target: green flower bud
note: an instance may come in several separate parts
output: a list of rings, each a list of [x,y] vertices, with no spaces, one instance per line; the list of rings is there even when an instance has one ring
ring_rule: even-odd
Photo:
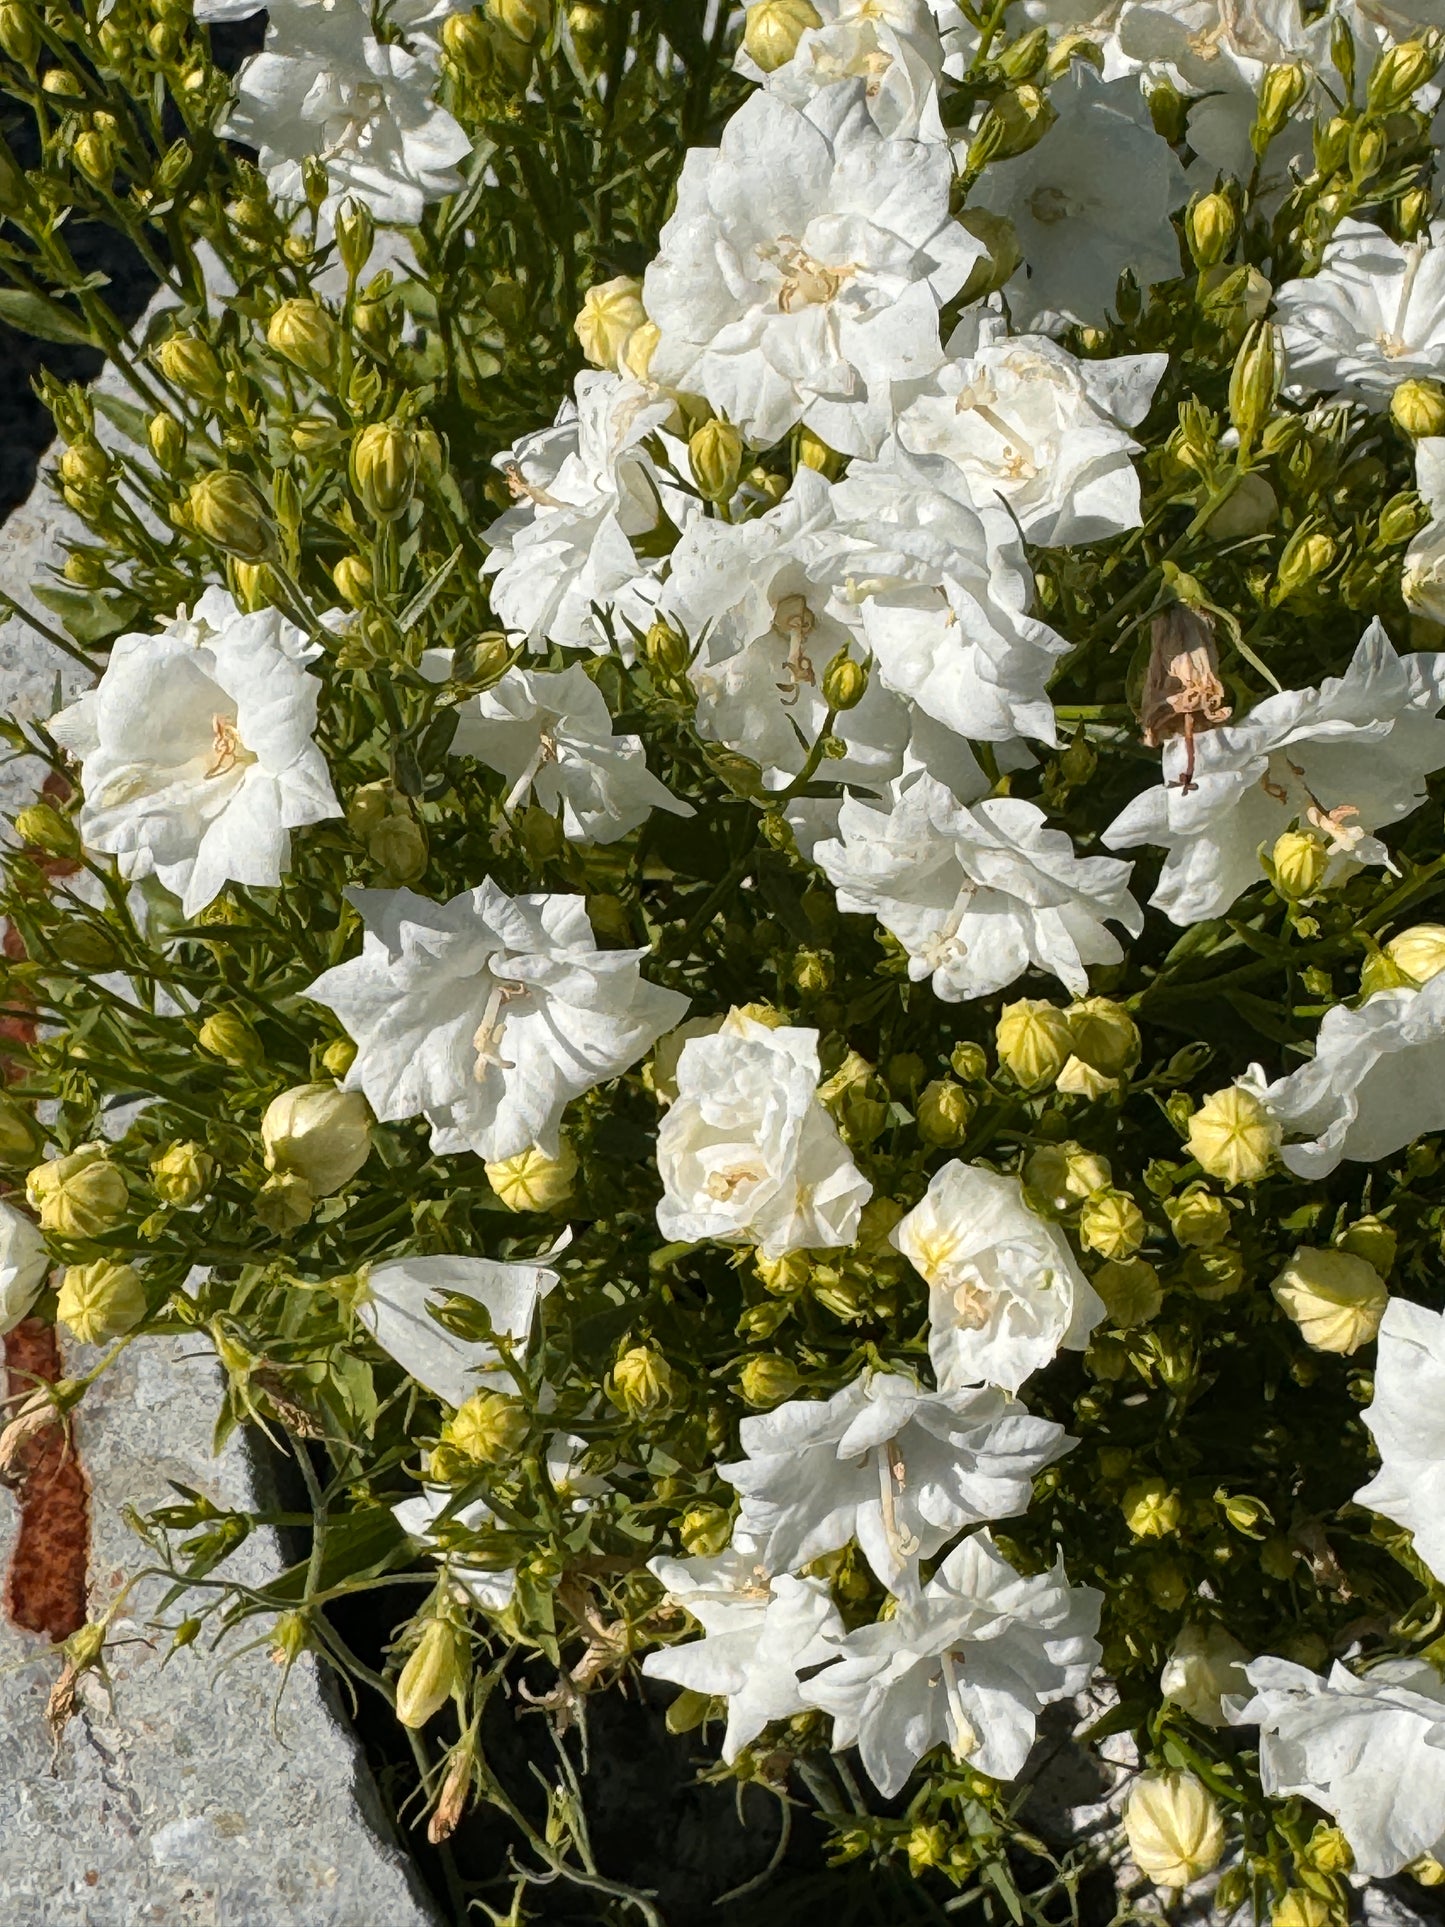
[[[40,39],[32,7],[23,0],[4,0],[0,7],[0,49],[12,60],[25,69],[33,71],[40,50]]]
[[[806,425],[797,430],[797,466],[810,468],[835,480],[841,472],[843,458]]]
[[[57,957],[64,963],[86,972],[112,969],[119,959],[116,941],[108,930],[93,923],[72,918],[61,925],[52,935],[51,941]]]
[[[314,299],[294,298],[282,302],[272,315],[266,329],[266,340],[269,347],[293,365],[318,378],[327,377],[335,364],[337,348],[336,324],[327,309]]]
[[[1380,57],[1369,79],[1366,98],[1368,112],[1384,116],[1406,106],[1417,91],[1433,78],[1440,64],[1441,54],[1439,46],[1414,39],[1398,42]]]
[[[226,394],[225,376],[215,354],[207,343],[198,336],[177,334],[169,337],[153,351],[156,363],[166,381],[211,407],[219,406]]]
[[[152,417],[148,425],[147,438],[152,455],[161,471],[168,475],[176,475],[184,465],[187,443],[186,430],[174,416],[163,412]]]
[[[1105,997],[1096,996],[1075,1002],[1065,1013],[1069,1026],[1073,1053],[1093,1069],[1106,1076],[1118,1077],[1137,1063],[1140,1051],[1139,1032],[1129,1012],[1121,1005]]]
[[[367,835],[367,855],[382,873],[381,881],[391,888],[418,880],[425,873],[429,858],[427,837],[422,826],[407,810],[397,810],[381,819]]]
[[[485,9],[487,16],[516,40],[529,47],[537,46],[550,31],[553,14],[552,0],[486,0]]]
[[[986,1081],[988,1072],[987,1055],[981,1046],[973,1042],[961,1041],[954,1046],[950,1054],[950,1065],[955,1075],[965,1084],[976,1084]]]
[[[259,1067],[265,1060],[264,1048],[249,1021],[232,1007],[227,1006],[215,1012],[202,1023],[198,1035],[198,1042],[203,1050],[238,1069]]]
[[[1229,1494],[1221,1487],[1215,1494],[1215,1500],[1220,1506],[1229,1525],[1235,1530],[1247,1536],[1262,1540],[1266,1535],[1263,1529],[1273,1525],[1273,1520],[1269,1508],[1262,1499],[1246,1494]]]
[[[102,1145],[90,1144],[31,1169],[26,1180],[26,1200],[38,1214],[41,1229],[68,1239],[86,1239],[102,1236],[122,1223],[129,1212],[129,1192],[124,1172],[109,1160]]]
[[[77,135],[72,148],[72,155],[78,170],[92,185],[108,189],[113,177],[116,163],[115,146],[112,138],[100,129],[89,129]]]
[[[1271,599],[1276,605],[1297,593],[1329,569],[1335,559],[1337,546],[1333,538],[1325,533],[1305,526],[1295,531],[1282,552]]]
[[[1190,102],[1166,79],[1150,89],[1147,98],[1151,120],[1157,134],[1173,146],[1183,142],[1187,132],[1187,118]]]
[[[820,1265],[814,1269],[811,1279],[811,1293],[815,1301],[833,1316],[847,1323],[855,1322],[866,1316],[870,1309],[870,1296],[867,1286],[860,1278],[843,1275],[834,1266]]]
[[[365,509],[378,521],[393,521],[403,514],[413,498],[416,476],[416,447],[413,432],[395,422],[368,425],[355,437],[350,463],[352,484]]]
[[[1175,1238],[1181,1246],[1208,1249],[1219,1245],[1227,1236],[1231,1227],[1230,1213],[1227,1205],[1201,1185],[1193,1184],[1178,1196],[1164,1200],[1165,1207]]]
[[[1186,236],[1192,257],[1199,268],[1206,268],[1223,261],[1232,247],[1237,226],[1235,210],[1227,196],[1217,192],[1203,195],[1191,202],[1185,216]]]
[[[919,1096],[916,1115],[919,1134],[928,1146],[938,1148],[957,1148],[964,1140],[976,1103],[961,1086],[950,1079],[936,1079],[929,1082]]]
[[[739,1391],[744,1403],[756,1409],[767,1409],[795,1395],[801,1382],[800,1376],[791,1360],[779,1354],[759,1354],[747,1359],[739,1378]]]
[[[606,1382],[606,1390],[610,1399],[629,1418],[645,1418],[671,1402],[674,1388],[672,1372],[665,1359],[648,1346],[640,1345],[631,1348],[619,1358]]]
[[[1178,1494],[1172,1491],[1163,1479],[1153,1476],[1136,1482],[1126,1489],[1122,1502],[1123,1516],[1130,1532],[1137,1538],[1159,1538],[1171,1535],[1177,1531],[1182,1519],[1182,1504]]]
[[[1309,76],[1302,66],[1290,63],[1269,66],[1259,89],[1256,118],[1251,133],[1251,144],[1256,155],[1262,155],[1303,100],[1308,87]]]
[[[338,447],[342,439],[342,431],[333,423],[317,417],[299,417],[290,424],[288,436],[292,449],[307,460],[327,457]]]
[[[549,1156],[536,1147],[505,1160],[486,1163],[484,1167],[488,1181],[499,1200],[510,1210],[556,1213],[571,1199],[579,1162],[574,1146],[563,1136],[556,1157]]]
[[[348,198],[335,217],[335,233],[338,255],[349,278],[353,281],[363,272],[371,256],[375,235],[375,221],[370,209],[363,203]]]
[[[974,303],[1003,288],[1017,270],[1023,257],[1015,228],[1008,218],[981,208],[966,208],[957,216],[959,225],[986,249],[986,253],[974,262],[960,296],[961,301]]]
[[[688,445],[690,467],[700,494],[709,502],[722,503],[731,501],[738,489],[745,443],[741,434],[732,424],[715,417],[694,431]]]
[[[905,1214],[905,1208],[898,1199],[882,1194],[875,1194],[863,1207],[860,1214],[856,1244],[860,1253],[873,1261],[885,1260],[897,1262],[898,1254],[892,1240],[893,1232]]]
[[[471,1461],[484,1465],[499,1464],[512,1460],[525,1440],[529,1429],[529,1417],[526,1407],[518,1398],[494,1391],[478,1391],[470,1395],[442,1428],[441,1443]]]
[[[1040,1146],[1030,1153],[1023,1172],[1025,1186],[1033,1198],[1050,1210],[1063,1216],[1112,1184],[1112,1175],[1108,1161],[1099,1154],[1085,1151],[1075,1140],[1065,1140],[1059,1143]]]
[[[776,1296],[790,1296],[807,1285],[812,1265],[805,1252],[798,1251],[788,1252],[777,1258],[768,1258],[759,1251],[753,1251],[754,1269],[765,1290]]]
[[[905,1844],[910,1873],[916,1878],[928,1870],[942,1865],[948,1856],[950,1841],[947,1829],[939,1823],[927,1824],[919,1822],[912,1827],[906,1837]]]
[[[264,502],[248,478],[234,471],[213,470],[192,484],[186,496],[185,517],[188,525],[209,542],[244,561],[259,562],[267,558],[274,547],[274,530]]]
[[[463,1635],[448,1619],[437,1617],[429,1620],[416,1647],[407,1659],[397,1683],[395,1708],[397,1720],[412,1731],[424,1727],[449,1699],[464,1688],[467,1675],[467,1649]]]
[[[804,32],[822,26],[822,17],[810,0],[759,0],[748,7],[743,42],[744,50],[764,73],[771,73],[792,59]]]
[[[697,1505],[687,1511],[680,1522],[679,1535],[687,1552],[694,1557],[715,1557],[727,1547],[732,1533],[732,1517],[727,1511],[712,1505]]]
[[[1391,497],[1382,509],[1377,526],[1378,541],[1385,547],[1400,547],[1409,542],[1429,524],[1430,512],[1416,490],[1404,490]]]
[[[271,1101],[262,1117],[261,1130],[266,1170],[302,1177],[315,1198],[327,1197],[341,1188],[362,1168],[371,1152],[372,1113],[362,1093],[344,1091],[330,1082],[294,1086]]]
[[[645,634],[642,647],[644,656],[653,669],[663,676],[678,676],[687,669],[691,653],[687,640],[683,635],[659,618],[653,622]]]
[[[1271,1927],[1338,1927],[1340,1915],[1324,1897],[1305,1887],[1295,1887],[1288,1890],[1272,1907],[1270,1917]]]
[[[1024,83],[999,95],[986,111],[977,133],[969,144],[966,160],[966,173],[976,174],[991,162],[1020,155],[1038,143],[1054,124],[1057,114],[1045,91],[1029,83]]]
[[[286,1236],[307,1222],[311,1215],[316,1200],[306,1180],[297,1173],[279,1173],[266,1180],[256,1195],[253,1208],[258,1221],[264,1229],[278,1236]]]
[[[876,1139],[888,1122],[888,1107],[884,1088],[873,1066],[856,1051],[850,1051],[834,1074],[819,1087],[819,1098],[833,1115],[845,1137],[853,1146],[864,1146]]]
[[[804,950],[796,953],[790,968],[790,976],[795,987],[806,996],[819,996],[828,989],[833,979],[833,963],[829,953],[812,950]]]
[[[215,1160],[200,1144],[188,1141],[175,1143],[151,1161],[150,1168],[153,1186],[162,1203],[178,1208],[186,1208],[196,1203],[210,1187],[215,1171]]]
[[[15,832],[21,845],[49,856],[67,858],[76,855],[81,845],[73,822],[47,802],[42,801],[22,808],[15,817]]]
[[[0,1092],[0,1164],[7,1165],[31,1164],[38,1152],[42,1141],[40,1128],[31,1114],[7,1094]]]
[[[605,56],[608,33],[608,13],[599,0],[573,0],[566,12],[567,31],[579,64],[588,76],[594,78],[600,73]]]
[[[1288,900],[1299,901],[1313,896],[1321,886],[1330,860],[1330,853],[1322,839],[1312,831],[1289,830],[1276,839],[1270,858],[1276,889]]]
[[[1083,1208],[1079,1221],[1080,1244],[1108,1260],[1119,1261],[1129,1258],[1137,1252],[1146,1234],[1145,1220],[1137,1205],[1126,1192],[1105,1189],[1090,1198]]]
[[[341,557],[332,570],[332,577],[337,590],[344,600],[353,607],[360,607],[370,599],[373,586],[372,572],[368,563],[360,555],[351,554]]]
[[[1247,451],[1254,446],[1274,409],[1282,372],[1276,328],[1268,321],[1255,321],[1249,328],[1236,357],[1229,384],[1229,411],[1231,422],[1239,434],[1241,449]]]
[[[1151,1599],[1161,1610],[1172,1613],[1179,1610],[1190,1596],[1190,1587],[1184,1571],[1175,1559],[1154,1555],[1146,1569],[1145,1583]]]
[[[57,1315],[79,1342],[97,1344],[131,1331],[145,1315],[147,1307],[143,1284],[137,1271],[129,1265],[102,1260],[82,1266],[70,1266],[64,1272],[57,1300]]]
[[[1183,1272],[1186,1281],[1200,1298],[1212,1302],[1232,1295],[1244,1284],[1245,1270],[1242,1255],[1231,1247],[1221,1246],[1206,1250],[1195,1249],[1190,1252],[1184,1263]]]
[[[1257,1182],[1267,1174],[1280,1141],[1281,1131],[1258,1096],[1237,1084],[1211,1094],[1188,1121],[1187,1149],[1206,1173],[1232,1186]]]
[[[1369,1263],[1382,1278],[1388,1275],[1394,1264],[1397,1253],[1398,1239],[1391,1227],[1375,1216],[1369,1215],[1361,1218],[1348,1227],[1338,1242],[1340,1249]]]
[[[1067,1015],[1044,1000],[1022,999],[1004,1007],[996,1028],[996,1047],[1000,1063],[1024,1089],[1034,1090],[1054,1081],[1072,1052],[1072,1033]]]
[[[461,73],[484,79],[490,76],[493,66],[492,48],[493,36],[481,14],[474,10],[449,15],[440,26],[440,37],[447,57]]]
[[[842,712],[852,709],[862,700],[868,685],[868,668],[851,657],[845,644],[832,658],[823,672],[822,691],[825,701],[832,710]]]
[[[1411,378],[1401,383],[1395,389],[1390,402],[1390,414],[1397,426],[1413,440],[1445,435],[1445,385],[1431,378]]]

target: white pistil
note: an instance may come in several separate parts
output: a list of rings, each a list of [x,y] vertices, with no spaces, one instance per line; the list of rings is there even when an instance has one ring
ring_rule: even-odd
[[[958,1670],[961,1663],[952,1652],[945,1652],[941,1657],[941,1669],[949,1710],[949,1720],[952,1731],[950,1746],[955,1759],[961,1763],[969,1758],[978,1748],[980,1738],[964,1710],[959,1689]]]
[[[547,730],[540,735],[538,746],[528,764],[502,803],[502,813],[509,815],[525,799],[541,769],[559,758],[556,737]]]
[[[507,1071],[516,1067],[500,1057],[498,1047],[504,1026],[502,1012],[506,1004],[526,994],[526,985],[513,981],[495,979],[480,1022],[473,1036],[472,1043],[476,1058],[472,1076],[479,1083],[484,1082],[490,1068],[494,1066]]]
[[[920,1539],[899,1525],[896,1508],[896,1496],[903,1490],[906,1474],[904,1462],[896,1440],[890,1440],[876,1451],[881,1506],[885,1538],[900,1567],[920,1551]]]

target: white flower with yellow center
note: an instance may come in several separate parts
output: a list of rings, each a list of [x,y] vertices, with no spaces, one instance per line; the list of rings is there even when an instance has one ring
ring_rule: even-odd
[[[895,1614],[835,1641],[841,1657],[803,1684],[802,1697],[834,1716],[833,1748],[858,1745],[863,1769],[885,1798],[898,1793],[919,1761],[937,1747],[947,1748],[959,1764],[1002,1781],[1017,1778],[1037,1735],[1037,1715],[1044,1706],[1084,1690],[1097,1664],[1100,1593],[1068,1584],[1061,1563],[1046,1574],[1022,1578],[983,1530],[966,1539],[944,1559],[934,1576],[916,1595],[900,1597]]]
[[[764,67],[749,50],[747,31],[736,62],[739,71],[763,83],[780,98],[802,108],[820,90],[853,80],[862,81],[870,116],[880,133],[891,139],[945,140],[946,134],[939,116],[937,91],[945,60],[943,32],[956,33],[964,24],[962,12],[946,0],[936,7],[927,0],[818,0],[817,6],[800,7],[797,0],[782,0],[795,26],[805,21],[790,58]],[[770,64],[795,35],[765,34],[759,50]],[[778,12],[779,0],[753,0],[748,17],[766,16],[770,26]]]
[[[933,1174],[923,1200],[896,1226],[891,1240],[929,1284],[930,1355],[941,1389],[988,1383],[1013,1393],[1062,1349],[1084,1350],[1091,1330],[1104,1317],[1104,1305],[1081,1272],[1062,1234],[1031,1210],[1019,1180],[953,1159]]]
[[[556,1157],[563,1111],[571,1099],[627,1070],[686,1012],[687,998],[642,979],[639,967],[646,950],[598,950],[582,897],[538,894],[511,899],[490,880],[442,905],[405,890],[351,892],[365,926],[362,954],[321,975],[305,994],[333,1011],[359,1048],[343,1088],[362,1091],[380,1121],[427,1116],[434,1153],[472,1152],[498,1162],[537,1146]]]
[[[1395,389],[1408,378],[1438,378],[1445,349],[1445,248],[1431,246],[1428,236],[1400,245],[1369,223],[1346,219],[1338,226],[1318,274],[1284,283],[1275,296],[1292,383],[1378,408],[1387,406]]]
[[[243,615],[227,591],[211,587],[189,613],[183,608],[158,634],[127,634],[116,639],[99,683],[48,724],[54,739],[81,760],[79,832],[87,849],[116,857],[122,877],[137,881],[153,875],[179,898],[187,918],[199,913],[229,881],[264,888],[279,884],[289,864],[292,830],[341,814],[324,758],[314,742],[320,683],[303,667],[321,652],[273,608]]]
[[[959,291],[983,249],[950,215],[951,162],[946,144],[885,139],[873,122],[863,81],[825,87],[801,111],[766,90],[754,94],[726,125],[718,149],[693,149],[685,157],[674,212],[643,283],[646,311],[660,332],[649,370],[655,379],[701,395],[759,445],[777,442],[800,420],[844,454],[872,453],[892,423],[895,385],[925,377],[942,363],[939,310]]]

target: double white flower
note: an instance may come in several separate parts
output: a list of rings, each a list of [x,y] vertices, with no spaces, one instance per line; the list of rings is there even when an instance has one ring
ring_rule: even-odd
[[[1362,1415],[1382,1461],[1377,1475],[1354,1495],[1354,1503],[1374,1510],[1412,1533],[1415,1552],[1436,1577],[1445,1584],[1445,1315],[1396,1296],[1387,1305],[1379,1328],[1373,1399]]]
[[[1445,348],[1445,249],[1430,246],[1428,236],[1400,245],[1368,222],[1341,221],[1317,275],[1287,282],[1275,294],[1292,382],[1379,408],[1388,405],[1395,388],[1408,378],[1437,378]]]

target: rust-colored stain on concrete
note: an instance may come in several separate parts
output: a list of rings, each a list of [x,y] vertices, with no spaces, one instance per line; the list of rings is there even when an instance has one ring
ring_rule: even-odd
[[[4,1606],[11,1623],[59,1643],[85,1624],[89,1552],[89,1485],[72,1438],[59,1422],[44,1428],[27,1441],[17,1489],[21,1521],[5,1578]],[[54,1384],[63,1373],[55,1328],[36,1318],[26,1318],[4,1340],[10,1412],[15,1412],[41,1379]]]

